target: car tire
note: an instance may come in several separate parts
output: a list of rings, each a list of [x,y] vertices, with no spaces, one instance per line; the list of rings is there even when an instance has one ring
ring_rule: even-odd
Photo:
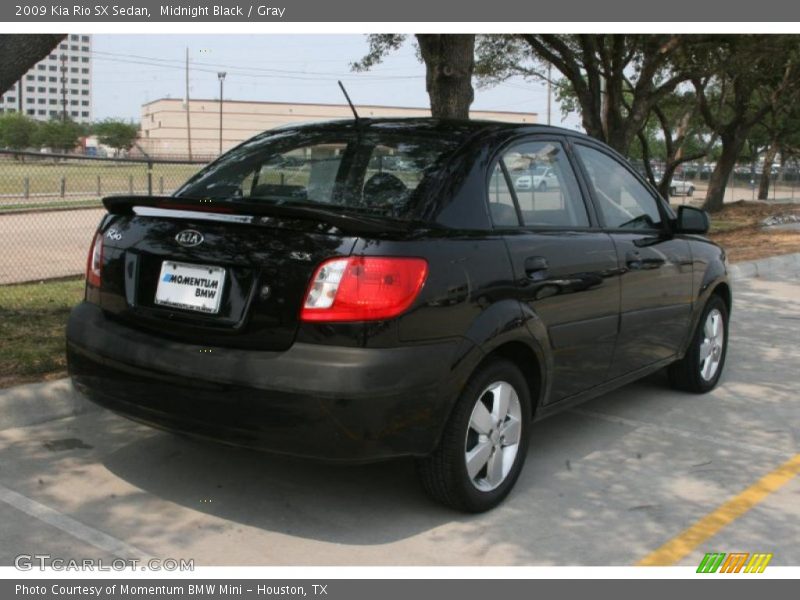
[[[729,320],[727,307],[723,299],[714,293],[706,304],[685,356],[668,367],[668,373],[671,384],[677,389],[694,393],[705,393],[713,389],[717,384],[724,368],[727,350]]]
[[[669,190],[670,197],[671,196],[675,196],[677,195],[675,187],[671,187]]]
[[[694,192],[694,188],[693,187],[689,187],[686,194],[688,197],[692,197]]]
[[[543,181],[538,185],[537,191],[542,192],[546,192],[547,190],[547,183]]]
[[[429,456],[417,461],[418,473],[423,487],[430,497],[445,505],[465,512],[478,513],[494,508],[510,493],[521,471],[527,454],[529,428],[531,421],[531,400],[527,382],[519,369],[508,360],[494,359],[480,367],[472,376],[462,392],[451,414],[436,450]],[[502,407],[504,403],[507,409],[504,415]]]

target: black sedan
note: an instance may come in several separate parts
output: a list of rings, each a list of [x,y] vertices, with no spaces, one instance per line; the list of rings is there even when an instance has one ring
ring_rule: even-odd
[[[725,362],[731,296],[724,251],[703,237],[709,222],[704,212],[682,205],[676,213],[618,154],[589,137],[556,128],[470,121],[360,119],[268,130],[223,155],[168,197],[111,197],[89,252],[85,301],[72,311],[67,332],[69,370],[77,388],[99,404],[139,422],[182,433],[271,451],[334,461],[363,462],[402,456],[415,456],[424,488],[436,499],[458,509],[477,512],[494,507],[510,492],[524,464],[531,422],[666,367],[675,387],[700,394],[717,385]],[[555,185],[518,187],[512,172],[551,172]]]

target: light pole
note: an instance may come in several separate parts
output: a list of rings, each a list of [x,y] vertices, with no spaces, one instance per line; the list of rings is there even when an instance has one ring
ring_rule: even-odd
[[[220,96],[219,119],[219,154],[222,154],[222,148],[223,140],[222,136],[223,130],[223,90],[224,80],[226,76],[226,72],[218,72],[218,77],[220,85]]]
[[[551,125],[551,108],[552,86],[552,64],[548,62],[547,79],[547,126]]]

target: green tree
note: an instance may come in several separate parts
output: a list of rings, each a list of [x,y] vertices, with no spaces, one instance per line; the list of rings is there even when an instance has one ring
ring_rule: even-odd
[[[581,48],[584,58],[573,57],[573,61],[596,63],[594,75],[584,67],[577,68],[578,79],[563,77],[551,81],[563,113],[580,112],[589,133],[613,146],[633,160],[642,161],[646,177],[667,197],[674,174],[681,165],[704,157],[715,142],[699,116],[698,105],[695,95],[686,89],[691,72],[686,67],[685,55],[692,46],[705,43],[705,38],[694,36],[658,36],[652,41],[643,36],[550,36],[545,40],[564,55],[570,47]],[[491,85],[515,74],[530,79],[547,79],[547,63],[534,51],[524,36],[483,36],[478,43],[478,64],[476,71],[481,85]],[[603,46],[627,47],[629,51],[615,64]],[[620,90],[615,94],[606,94],[603,90],[613,79]],[[660,62],[647,51],[655,45],[663,50]],[[645,85],[640,81],[643,73],[652,73],[656,80]],[[627,118],[638,111],[646,117],[641,125],[633,118]],[[653,160],[663,163],[664,169],[657,174],[652,165]],[[598,56],[585,56],[591,47]],[[611,78],[603,76],[616,70],[617,74]],[[578,96],[575,89],[583,89],[583,98]],[[601,92],[599,98],[592,90]]]
[[[115,119],[108,119],[95,124],[92,129],[93,133],[97,136],[100,143],[109,146],[115,150],[115,155],[118,155],[121,151],[130,149],[134,144],[138,136],[139,128],[137,124]]]
[[[35,139],[38,146],[50,148],[57,151],[69,152],[75,148],[78,144],[80,137],[86,133],[85,127],[73,121],[69,120],[52,120],[41,124],[38,129]]]
[[[561,94],[567,89],[581,115],[584,128],[589,135],[607,143],[621,153],[627,154],[632,143],[648,121],[653,107],[692,76],[684,67],[684,57],[691,46],[704,40],[700,36],[644,34],[515,34],[481,36],[478,42],[476,71],[481,85],[491,85],[515,76],[528,78],[547,79],[546,70],[548,64],[561,74],[560,88]]]
[[[474,90],[472,86],[472,78],[475,65],[475,34],[417,34],[415,38],[419,55],[426,68],[426,87],[429,97],[432,117],[469,119],[469,109],[474,99]],[[387,55],[400,47],[406,40],[406,36],[401,34],[372,34],[368,36],[369,51],[361,60],[353,64],[352,68],[357,71],[367,70],[381,62]]]
[[[754,127],[775,111],[783,112],[798,100],[800,92],[800,37],[790,35],[756,36],[752,35],[712,35],[713,43],[699,49],[691,59],[710,75],[703,77],[693,77],[692,82],[698,97],[700,113],[709,129],[718,136],[721,143],[720,154],[710,178],[704,208],[710,211],[720,210],[723,206],[727,182]]]
[[[788,158],[797,152],[800,147],[800,104],[792,102],[787,107],[777,106],[759,123],[754,127],[748,139],[748,143],[762,150],[759,154],[763,156],[763,160],[758,191],[758,198],[764,200],[768,198],[773,168],[776,158],[780,154],[780,164],[779,175],[782,174]]]
[[[38,122],[20,113],[9,113],[0,116],[0,146],[15,150],[23,150],[33,146],[36,132],[38,126]]]
[[[658,149],[662,154],[660,158],[664,163],[664,168],[658,181],[651,179],[663,197],[668,198],[672,180],[677,170],[683,164],[696,161],[707,156],[716,142],[717,135],[709,133],[699,113],[699,106],[695,95],[690,91],[676,92],[664,97],[652,107],[652,115],[648,122],[653,121],[658,124]],[[642,153],[646,158],[650,153],[648,147],[652,142],[643,136],[643,129],[637,134],[642,148]]]

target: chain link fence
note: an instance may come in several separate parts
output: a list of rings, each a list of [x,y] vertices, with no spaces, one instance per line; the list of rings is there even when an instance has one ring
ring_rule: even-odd
[[[204,162],[182,160],[122,159],[0,150],[0,306],[9,307],[26,300],[23,290],[31,287],[18,284],[81,276],[85,269],[86,256],[93,232],[104,212],[101,201],[103,197],[116,194],[149,195],[169,195],[203,166]]]
[[[206,163],[198,160],[139,158],[113,158],[0,150],[0,307],[25,301],[25,291],[18,284],[81,276],[84,271],[87,252],[92,234],[104,211],[101,200],[104,196],[118,194],[169,195]],[[772,202],[800,202],[800,169],[795,161],[773,172],[768,200]],[[726,202],[757,199],[760,173],[754,165],[742,165],[732,174],[725,197]],[[678,195],[671,202],[702,204],[711,170],[708,165],[688,164],[677,177],[692,183],[692,196]]]
[[[676,194],[669,200],[674,204],[691,203],[699,206],[703,204],[714,165],[699,163],[687,163],[678,170],[673,178]],[[792,159],[780,166],[776,164],[771,170],[768,193],[765,201],[773,203],[800,203],[800,161]],[[762,176],[762,168],[756,164],[739,164],[728,178],[724,199],[726,203],[741,201],[758,201],[759,189]],[[658,181],[663,173],[664,164],[654,160],[650,165]],[[642,160],[632,160],[630,164],[646,178],[646,170]],[[691,186],[693,196],[689,197],[684,193]]]

